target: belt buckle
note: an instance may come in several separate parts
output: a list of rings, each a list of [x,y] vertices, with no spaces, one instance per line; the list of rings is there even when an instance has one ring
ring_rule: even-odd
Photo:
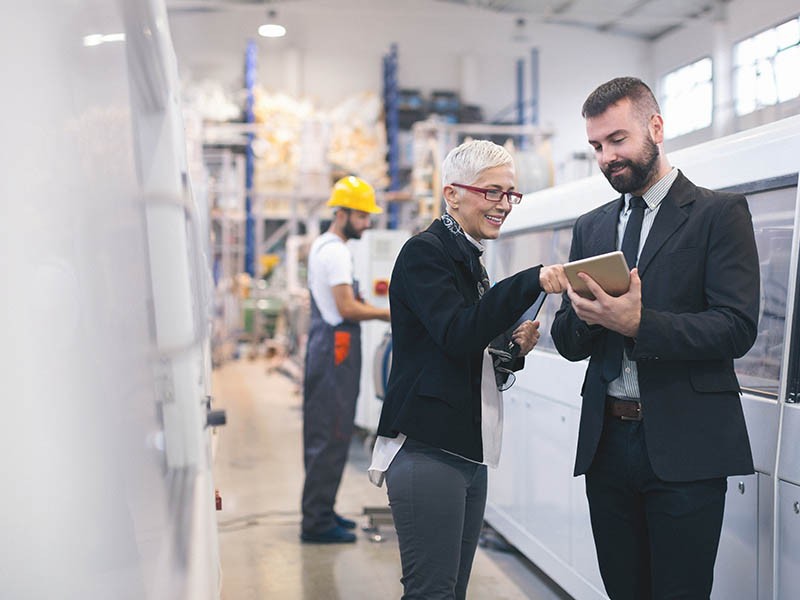
[[[620,415],[620,419],[624,421],[641,421],[642,419],[641,402],[630,402],[635,405],[636,417],[631,417],[624,415]]]

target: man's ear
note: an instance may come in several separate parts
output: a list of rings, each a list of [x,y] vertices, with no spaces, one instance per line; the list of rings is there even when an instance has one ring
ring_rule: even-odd
[[[661,144],[664,140],[664,134],[663,117],[659,114],[655,114],[651,116],[649,123],[650,134],[655,144]]]

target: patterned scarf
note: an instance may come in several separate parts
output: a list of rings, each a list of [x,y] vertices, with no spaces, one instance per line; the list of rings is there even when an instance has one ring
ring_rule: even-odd
[[[485,267],[480,259],[482,251],[473,244],[466,236],[464,231],[455,219],[445,212],[440,218],[443,224],[454,237],[464,259],[475,279],[479,298],[490,288],[490,282]]]
[[[502,333],[490,343],[488,349],[493,365],[497,389],[503,391],[511,387],[517,378],[511,369],[520,349],[511,341],[511,329],[507,332]],[[448,213],[441,215],[441,220],[444,225],[453,236],[469,268],[475,279],[479,298],[490,288],[490,282],[487,273],[480,258],[482,251],[469,241],[460,225]]]

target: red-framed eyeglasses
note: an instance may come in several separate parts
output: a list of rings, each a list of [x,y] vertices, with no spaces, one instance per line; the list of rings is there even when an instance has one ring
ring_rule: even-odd
[[[523,194],[515,191],[506,191],[494,188],[484,188],[461,184],[455,183],[450,183],[451,186],[468,190],[473,192],[482,194],[486,200],[494,202],[500,202],[505,195],[508,199],[509,203],[513,205],[519,204],[523,198]]]

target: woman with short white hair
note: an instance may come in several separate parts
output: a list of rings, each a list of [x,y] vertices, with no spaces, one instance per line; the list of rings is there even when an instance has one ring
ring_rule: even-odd
[[[490,352],[490,342],[510,330],[542,292],[560,293],[568,286],[562,265],[532,267],[491,286],[480,259],[484,240],[497,238],[502,224],[523,195],[516,190],[513,158],[503,147],[488,141],[475,139],[451,150],[443,162],[443,193],[448,212],[406,243],[395,262],[390,288],[393,357],[369,477],[378,486],[385,480],[400,547],[405,600],[464,599],[483,518],[487,487],[487,466],[498,466],[502,431],[502,395],[510,373],[523,367],[524,357],[539,339],[538,322],[525,321],[509,333],[504,347]]]

